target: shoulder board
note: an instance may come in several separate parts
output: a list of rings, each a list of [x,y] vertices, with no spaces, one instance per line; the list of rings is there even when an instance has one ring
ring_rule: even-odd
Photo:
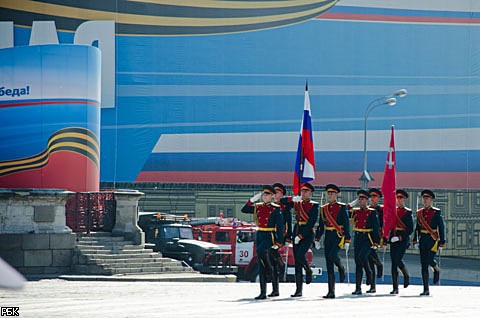
[[[357,211],[361,209],[358,207],[356,207],[350,210]]]
[[[276,207],[280,207],[280,205],[276,203],[271,203],[272,206],[278,208]]]
[[[347,205],[345,203],[341,202],[336,202],[337,204],[342,205]]]
[[[376,211],[376,209],[372,208],[369,207],[368,210],[372,211]]]
[[[413,209],[407,208],[405,206],[405,210],[409,212],[413,211],[411,210]]]
[[[255,202],[255,206],[263,205],[263,202],[257,202],[256,204]]]
[[[440,211],[440,209],[435,207],[432,207],[432,209],[436,211]]]
[[[309,201],[313,204],[320,204],[318,202],[311,200]]]

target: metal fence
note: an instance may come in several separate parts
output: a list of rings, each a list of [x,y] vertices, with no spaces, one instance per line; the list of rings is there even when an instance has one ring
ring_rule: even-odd
[[[115,196],[113,192],[80,192],[68,197],[66,204],[66,222],[73,232],[79,233],[102,232],[111,232],[115,224],[116,206]]]

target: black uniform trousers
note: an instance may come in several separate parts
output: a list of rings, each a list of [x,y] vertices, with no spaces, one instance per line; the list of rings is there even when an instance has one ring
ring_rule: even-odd
[[[335,283],[334,264],[336,264],[340,269],[341,265],[340,259],[338,255],[340,249],[339,244],[342,238],[338,236],[336,230],[326,230],[324,240],[324,249],[327,268],[327,272],[329,292],[335,292]]]
[[[256,250],[258,262],[259,276],[261,289],[261,293],[266,294],[266,283],[269,278],[272,277],[272,267],[269,256],[271,248],[274,243],[273,241],[274,237],[274,232],[270,231],[256,231]]]
[[[369,233],[359,232],[355,232],[354,243],[354,250],[356,269],[356,288],[360,289],[364,269],[367,277],[367,284],[370,284],[371,279],[372,271],[369,264],[369,256],[372,250],[371,248],[372,244],[369,237]]]
[[[403,272],[402,273],[406,272],[406,266],[402,259],[409,245],[408,239],[403,241],[399,241],[394,243],[390,243],[391,268],[393,288],[398,290],[398,268]]]
[[[435,268],[437,264],[435,258],[436,252],[431,250],[436,242],[429,233],[421,233],[420,238],[419,245],[421,265],[422,279],[425,291],[429,291],[429,274],[428,267],[431,266]]]
[[[314,234],[313,230],[306,231],[302,231],[305,225],[300,225],[296,224],[294,233],[297,234],[301,232],[303,233],[307,233],[299,243],[293,245],[293,249],[295,264],[295,277],[297,293],[302,291],[303,277],[303,268],[307,272],[311,271],[310,267],[306,258],[306,254],[311,246],[313,241]]]

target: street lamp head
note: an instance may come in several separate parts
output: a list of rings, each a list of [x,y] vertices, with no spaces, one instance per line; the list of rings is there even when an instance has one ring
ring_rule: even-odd
[[[397,101],[396,98],[392,98],[394,97],[390,98],[389,98],[385,100],[383,104],[385,104],[389,106],[393,106],[395,105]]]
[[[393,96],[400,97],[405,97],[408,93],[406,89],[399,89],[401,90],[396,90],[398,91],[394,92]]]

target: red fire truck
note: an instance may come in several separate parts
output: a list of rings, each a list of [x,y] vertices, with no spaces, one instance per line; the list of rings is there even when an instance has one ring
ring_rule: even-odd
[[[255,225],[232,218],[211,217],[205,218],[193,219],[189,222],[193,228],[194,238],[216,244],[225,252],[232,252],[232,264],[238,267],[238,276],[239,280],[258,281],[258,266],[255,248],[255,236],[257,229]],[[292,246],[288,246],[288,254],[286,245],[278,250],[284,261],[288,257],[287,276],[281,275],[281,280],[294,281],[294,259]],[[313,254],[311,250],[307,251],[307,260],[311,266],[313,259]],[[285,274],[285,267],[282,267],[280,272]],[[313,273],[321,274],[317,269]]]

